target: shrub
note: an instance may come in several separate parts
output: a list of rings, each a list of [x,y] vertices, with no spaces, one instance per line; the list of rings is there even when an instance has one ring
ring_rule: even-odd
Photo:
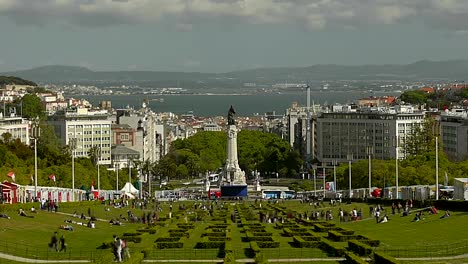
[[[319,241],[305,241],[303,237],[295,236],[293,238],[293,244],[295,247],[304,248],[315,248],[320,246],[321,242]],[[319,237],[318,239],[320,239]]]
[[[176,242],[180,240],[180,237],[161,237],[159,238],[158,238],[154,241],[157,242]]]
[[[255,263],[258,264],[264,264],[268,263],[268,261],[263,253],[257,253],[255,256]]]
[[[143,233],[137,232],[139,233],[123,233],[123,237],[130,237],[135,236],[139,236]]]
[[[126,240],[128,242],[140,243],[142,239],[141,237],[137,236],[133,236],[127,237],[123,236],[122,239]]]
[[[206,241],[202,242],[197,242],[197,245],[196,243],[195,248],[200,249],[217,248],[219,248],[224,247],[225,243],[226,242],[220,241]]]
[[[369,245],[363,243],[356,240],[352,240],[348,241],[348,249],[360,256],[367,256],[371,254],[373,250]]]
[[[160,249],[178,248],[182,248],[183,247],[183,243],[181,242],[157,242],[157,248]]]
[[[272,241],[274,242],[268,241],[267,242],[261,241],[257,241],[257,245],[261,248],[279,248],[280,244],[280,242],[276,242]]]
[[[360,257],[351,252],[347,252],[349,251],[345,252],[346,263],[353,264],[367,264],[367,262],[365,261]]]
[[[254,253],[255,254],[259,253],[260,252],[260,248],[257,243],[258,242],[253,241],[251,242],[250,243],[250,248]]]
[[[374,261],[375,263],[390,264],[399,264],[400,262],[399,260],[395,259],[395,258],[379,252],[374,252],[373,257],[374,257]]]
[[[224,263],[225,264],[234,264],[236,263],[234,255],[232,252],[228,252],[230,253],[226,253],[223,261]]]
[[[324,251],[331,256],[340,257],[344,255],[345,249],[341,247],[337,246],[333,244],[328,240],[326,239],[322,239],[319,247]]]

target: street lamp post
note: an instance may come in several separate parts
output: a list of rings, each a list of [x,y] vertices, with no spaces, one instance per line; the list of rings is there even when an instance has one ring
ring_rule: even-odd
[[[395,194],[396,192],[394,199],[398,199],[399,197],[398,192],[399,194],[399,186],[398,182],[399,172],[399,165],[398,161],[399,155],[399,141],[398,136],[399,135],[395,136],[395,183],[396,187]]]
[[[71,150],[72,154],[72,201],[75,201],[75,173],[74,162],[75,150],[77,146],[77,140],[76,138],[72,138],[70,139],[69,140],[69,146]]]
[[[116,191],[119,191],[119,163],[117,163],[116,166],[117,167],[116,172]]]
[[[316,198],[317,193],[316,195],[316,173],[317,165],[314,164],[313,166],[312,164],[313,172],[314,188],[314,195]]]
[[[439,175],[439,170],[438,153],[438,137],[435,137],[435,151],[436,155],[435,159],[436,163],[436,184],[435,182],[436,188],[436,200],[440,199],[439,198],[439,185],[438,187],[439,181],[438,179]]]
[[[325,167],[326,165],[323,161],[322,165],[323,173],[323,200],[325,200],[326,192],[326,167]]]
[[[332,161],[333,167],[333,174],[334,178],[333,179],[334,183],[334,187],[335,199],[336,197],[337,190],[336,177],[336,169],[337,161],[335,160]]]
[[[371,197],[372,189],[371,183],[372,173],[372,165],[371,161],[373,149],[372,145],[367,147],[368,159],[368,170],[369,180],[368,178],[369,184],[369,194],[368,192],[369,197]]]
[[[351,165],[353,158],[353,154],[349,154],[347,155],[349,170],[349,198],[351,199],[353,195],[352,194],[352,165]]]
[[[37,156],[37,140],[40,136],[39,118],[38,117],[33,121],[32,126],[32,137],[34,141],[34,169],[35,173],[34,180],[34,199],[37,199],[37,179],[38,175]]]
[[[101,148],[102,147],[98,146],[97,151],[97,169],[98,185],[98,199],[100,196],[100,163],[99,165],[101,158]]]

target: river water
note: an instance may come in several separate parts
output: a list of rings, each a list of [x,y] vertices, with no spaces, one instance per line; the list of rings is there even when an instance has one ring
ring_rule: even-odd
[[[293,102],[297,102],[301,105],[305,106],[307,101],[305,92],[293,92],[281,94],[261,94],[247,95],[243,94],[237,95],[208,94],[196,95],[95,95],[82,95],[73,97],[86,99],[94,105],[98,105],[100,101],[111,100],[113,108],[124,108],[128,106],[136,108],[140,108],[145,99],[149,99],[149,105],[155,112],[172,112],[178,114],[186,113],[191,111],[198,116],[214,116],[225,115],[232,104],[239,116],[252,116],[256,114],[261,114],[274,111],[278,114],[284,114],[287,108],[289,108]],[[348,92],[326,91],[315,91],[311,93],[311,103],[319,104],[352,103],[357,99],[370,96],[397,95],[399,94],[380,93],[375,94],[353,91]],[[163,102],[157,101],[163,98]]]

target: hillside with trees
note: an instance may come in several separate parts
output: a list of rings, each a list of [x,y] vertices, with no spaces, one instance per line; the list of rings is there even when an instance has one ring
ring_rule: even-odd
[[[38,85],[34,82],[23,79],[18,77],[10,76],[0,76],[0,86],[13,84],[20,85],[25,85],[36,86]]]

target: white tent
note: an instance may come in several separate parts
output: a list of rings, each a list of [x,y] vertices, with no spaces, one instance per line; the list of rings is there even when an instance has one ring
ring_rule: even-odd
[[[139,190],[134,187],[130,182],[127,182],[123,188],[122,187],[121,192],[126,193],[134,194],[138,194],[139,192]]]

